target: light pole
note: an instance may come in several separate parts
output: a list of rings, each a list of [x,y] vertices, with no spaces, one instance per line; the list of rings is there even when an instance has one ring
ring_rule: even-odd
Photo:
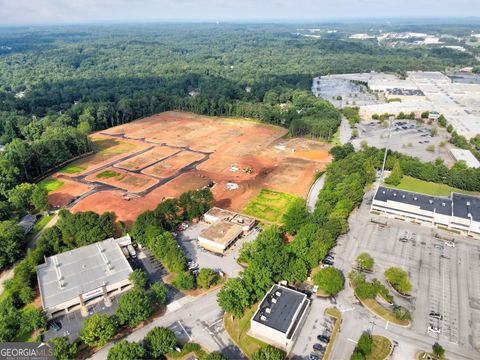
[[[391,123],[394,118],[394,116],[390,115],[388,119],[388,135],[385,147],[384,157],[382,166],[381,177],[381,181],[383,182],[384,177],[384,173],[387,156],[388,150],[389,141],[391,136]]]

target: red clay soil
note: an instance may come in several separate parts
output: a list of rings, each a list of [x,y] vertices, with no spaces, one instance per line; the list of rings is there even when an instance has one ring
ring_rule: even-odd
[[[137,170],[142,169],[164,158],[174,154],[180,151],[179,149],[166,146],[160,146],[134,157],[119,163],[115,164],[115,167],[133,171]]]
[[[188,151],[183,151],[146,169],[143,170],[142,173],[148,175],[160,178],[167,178],[172,176],[180,170],[193,162],[203,159],[205,155]]]
[[[81,201],[71,210],[76,211],[92,210],[101,213],[107,211],[116,211],[119,220],[126,221],[129,225],[143,211],[153,209],[165,198],[176,197],[186,191],[203,187],[211,180],[216,184],[212,190],[217,206],[240,210],[264,187],[305,197],[317,171],[323,170],[332,161],[328,153],[330,145],[317,141],[299,138],[285,139],[286,129],[258,123],[233,119],[209,118],[188,113],[168,112],[135,121],[102,132],[113,135],[123,134],[134,139],[147,139],[156,143],[212,152],[208,160],[198,165],[196,170],[180,175],[169,182],[153,190],[144,197],[131,196],[131,201],[123,200],[122,191],[105,191],[97,193]],[[97,179],[94,174],[89,176],[89,180],[107,183],[129,191],[139,192],[154,184],[147,181],[157,181],[154,177],[163,178],[175,175],[178,170],[197,160],[202,159],[203,155],[185,150],[163,161],[142,170],[142,175],[118,169],[119,166],[131,169],[139,169],[161,159],[164,155],[160,149],[169,149],[159,144],[158,148],[108,168],[128,177],[138,177],[147,182],[143,186],[128,184],[117,178]],[[119,158],[116,154],[106,157],[104,152],[86,160],[88,166],[92,167],[91,163],[107,164]],[[120,141],[136,145],[131,150],[122,153],[120,158],[147,146],[154,146],[139,141],[121,139]],[[239,189],[229,191],[226,186],[228,182],[238,183]],[[240,169],[236,172],[229,171],[234,163]],[[108,134],[101,137],[108,138]]]
[[[73,199],[93,189],[93,186],[91,186],[73,181],[67,180],[66,178],[62,177],[60,181],[64,182],[64,185],[58,189],[54,191],[49,193],[48,198],[49,203],[53,206],[57,206],[61,207],[66,205]]]
[[[114,186],[125,190],[129,192],[136,193],[144,191],[148,189],[154,185],[159,182],[155,179],[142,174],[138,174],[130,172],[116,168],[110,167],[92,174],[86,177],[85,180],[93,182],[100,182],[105,184]],[[97,175],[101,174],[106,171],[118,173],[118,176],[108,177],[97,177]]]

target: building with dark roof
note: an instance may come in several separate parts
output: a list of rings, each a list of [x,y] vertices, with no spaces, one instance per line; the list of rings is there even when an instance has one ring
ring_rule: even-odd
[[[423,225],[455,231],[463,235],[480,238],[480,197],[456,193],[452,193],[450,197],[433,196],[391,188],[380,186],[374,196],[371,207],[371,212],[375,214],[380,214],[384,216],[415,222]]]
[[[251,327],[248,334],[272,345],[284,349],[287,353],[291,350],[306,317],[310,306],[310,299],[302,292],[287,287],[282,285],[273,285],[269,292],[265,295],[258,308],[251,320]]]

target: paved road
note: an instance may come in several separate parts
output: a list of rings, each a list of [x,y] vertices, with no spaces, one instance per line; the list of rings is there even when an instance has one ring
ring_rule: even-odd
[[[144,327],[133,332],[125,338],[128,341],[140,341],[145,337],[146,333],[156,327],[168,327],[175,331],[177,338],[184,338],[199,343],[209,351],[221,351],[230,359],[244,359],[242,355],[229,338],[223,327],[223,313],[217,304],[216,297],[219,290],[216,290],[204,296],[196,298],[189,297],[185,297],[169,305],[166,314],[156,319],[151,323]],[[114,345],[110,343],[92,356],[90,359],[95,359],[102,360],[107,358],[108,350]]]
[[[352,130],[348,121],[345,117],[342,117],[342,121],[340,127],[340,143],[343,145],[349,142],[351,138],[352,134]]]
[[[323,174],[323,175],[318,178],[312,186],[308,194],[307,199],[307,208],[310,213],[314,212],[316,201],[317,203],[318,196],[320,192],[324,185],[326,177],[326,173]]]

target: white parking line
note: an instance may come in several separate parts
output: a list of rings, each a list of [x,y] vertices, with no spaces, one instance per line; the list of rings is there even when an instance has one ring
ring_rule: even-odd
[[[347,340],[353,343],[358,344],[358,342],[349,338]]]

